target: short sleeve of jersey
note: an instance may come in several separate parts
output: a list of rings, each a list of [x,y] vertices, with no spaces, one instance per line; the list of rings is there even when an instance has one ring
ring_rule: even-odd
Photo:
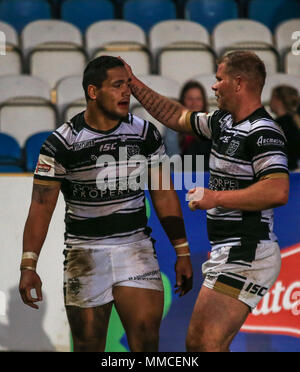
[[[254,125],[249,133],[248,142],[248,150],[250,154],[253,168],[256,178],[258,179],[273,173],[284,173],[289,174],[288,170],[287,147],[286,139],[281,129],[273,122],[269,121],[269,123],[259,122]]]
[[[229,114],[221,110],[217,110],[208,114],[201,112],[193,112],[188,114],[187,120],[189,120],[192,128],[194,132],[198,137],[203,138],[213,139],[217,134],[219,127],[220,127],[219,122],[224,116]]]
[[[35,181],[41,180],[42,181],[56,181],[61,182],[65,177],[66,173],[66,169],[64,165],[65,161],[65,153],[66,151],[64,146],[58,138],[54,131],[47,139],[41,147],[36,168],[34,173],[34,177]]]
[[[166,159],[166,152],[164,143],[161,135],[159,131],[154,124],[148,122],[148,127],[144,145],[144,154],[146,157],[148,162],[148,166],[156,166],[158,165]]]

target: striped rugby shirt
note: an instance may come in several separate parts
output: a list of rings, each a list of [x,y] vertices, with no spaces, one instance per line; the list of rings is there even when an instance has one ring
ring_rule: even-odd
[[[282,131],[262,106],[241,122],[234,123],[231,114],[225,111],[219,110],[207,115],[199,112],[190,113],[188,118],[196,135],[212,139],[212,147],[209,164],[210,170],[209,188],[213,190],[235,190],[248,187],[264,177],[280,173],[288,176],[286,139]],[[218,207],[207,211],[207,222],[208,236],[213,249],[225,246],[242,246],[244,252],[241,258],[248,259],[253,258],[256,247],[258,243],[278,240],[273,232],[273,209],[253,212],[227,209]]]
[[[90,244],[97,243],[108,245],[126,244],[144,239],[150,235],[151,231],[147,224],[145,201],[145,195],[143,189],[132,190],[128,185],[130,181],[130,173],[135,168],[128,168],[127,176],[120,172],[123,165],[128,162],[119,160],[119,147],[127,147],[127,156],[142,155],[148,160],[144,166],[162,161],[165,155],[165,148],[159,132],[153,124],[130,114],[115,127],[108,131],[101,131],[94,129],[87,125],[84,119],[84,111],[75,116],[68,122],[63,124],[49,136],[41,148],[37,166],[34,175],[34,182],[44,184],[55,181],[61,182],[61,189],[66,203],[65,222],[66,229],[65,236],[65,244],[72,245],[86,243]],[[99,155],[111,155],[117,160],[106,167],[106,172],[114,171],[116,186],[114,190],[107,189],[103,190],[97,187],[97,176],[103,167],[96,165]]]

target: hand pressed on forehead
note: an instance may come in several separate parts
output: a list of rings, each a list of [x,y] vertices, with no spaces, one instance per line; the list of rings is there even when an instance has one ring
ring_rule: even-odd
[[[118,59],[123,62],[124,66],[126,70],[129,74],[130,78],[134,75],[133,74],[131,67],[119,56],[118,55]]]

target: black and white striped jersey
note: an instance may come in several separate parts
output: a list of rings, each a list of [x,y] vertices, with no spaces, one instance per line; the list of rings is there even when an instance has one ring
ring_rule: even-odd
[[[129,157],[136,155],[141,155],[149,161],[162,161],[165,155],[165,148],[159,132],[153,124],[130,114],[126,119],[121,120],[116,127],[109,131],[102,131],[96,130],[87,125],[84,119],[84,111],[60,127],[51,134],[42,146],[34,176],[34,183],[61,182],[61,188],[66,204],[65,223],[66,227],[65,244],[87,244],[99,243],[106,245],[126,244],[143,239],[150,234],[151,230],[147,225],[147,220],[145,202],[145,196],[143,188],[135,189],[129,186],[129,182],[133,179],[132,172],[142,164],[128,162],[127,172],[123,173]],[[115,185],[104,189],[99,186],[99,172],[105,170],[108,180]],[[104,155],[112,158],[111,162],[99,162],[99,156]],[[124,160],[119,151],[120,146],[126,150],[128,158]],[[149,163],[145,162],[143,166],[145,170]]]
[[[234,123],[231,114],[222,110],[218,110],[208,115],[197,112],[191,113],[190,120],[192,128],[197,135],[212,139],[212,147],[209,164],[210,170],[209,188],[213,190],[235,190],[248,187],[262,178],[277,173],[288,174],[286,143],[286,139],[282,131],[262,106],[243,121]],[[258,242],[276,241],[277,239],[273,232],[273,209],[256,212],[249,212],[238,210],[232,210],[218,207],[207,211],[207,226],[209,239],[213,249],[226,245],[235,246],[254,247]]]

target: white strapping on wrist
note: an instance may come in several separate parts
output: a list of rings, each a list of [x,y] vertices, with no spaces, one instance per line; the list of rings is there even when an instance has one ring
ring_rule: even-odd
[[[37,261],[38,259],[38,255],[34,252],[24,252],[22,255],[22,260],[25,259],[23,260],[28,259],[33,259],[31,260]]]
[[[186,242],[179,244],[175,245],[174,248],[174,249],[178,249],[184,247],[189,246],[189,244],[187,240]]]

